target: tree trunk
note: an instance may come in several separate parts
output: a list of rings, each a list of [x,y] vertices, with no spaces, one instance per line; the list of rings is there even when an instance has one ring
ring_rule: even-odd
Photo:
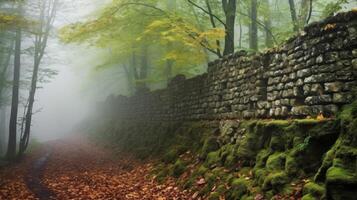
[[[273,40],[270,30],[271,32],[272,24],[271,17],[270,4],[269,0],[267,0],[267,11],[266,9],[267,15],[266,14],[264,22],[265,26],[265,45],[268,49],[269,48],[273,46]]]
[[[166,78],[167,84],[168,84],[170,80],[173,76],[173,68],[172,70],[175,61],[171,59],[167,59],[166,62]],[[177,5],[176,4],[176,0],[167,0],[167,7],[170,12],[175,12],[176,10]],[[167,46],[167,50],[168,52],[172,51],[173,42],[168,42]]]
[[[132,68],[130,66],[128,67],[127,65],[123,65],[124,70],[127,81],[127,88],[129,95],[130,95],[134,94],[134,89],[135,91],[133,84],[134,80],[133,82],[133,73],[131,71]]]
[[[3,106],[1,107],[0,108],[0,156],[4,155],[3,154],[4,149],[5,145],[5,141],[6,127],[6,108],[7,107]]]
[[[20,140],[20,144],[19,155],[20,156],[24,153],[28,146],[30,135],[32,120],[33,110],[35,99],[35,95],[37,87],[38,76],[40,64],[46,49],[50,30],[52,26],[53,21],[55,17],[56,13],[57,0],[43,0],[42,5],[40,12],[41,12],[40,17],[40,27],[39,29],[40,33],[36,36],[35,40],[35,44],[34,63],[30,90],[28,100],[28,106],[26,111],[25,120],[25,128]]]
[[[299,25],[297,17],[295,4],[294,0],[289,0],[289,4],[291,16],[292,21],[293,25],[293,30],[296,32],[300,31],[299,30]]]
[[[250,39],[249,37],[250,49],[251,49],[255,51],[258,51],[258,35],[257,18],[257,0],[251,0],[251,10],[250,14],[251,16],[250,35],[249,33]]]
[[[311,0],[301,0],[301,5],[299,15],[299,30],[302,30],[304,27],[306,25],[309,12],[309,1]]]
[[[148,64],[149,66],[148,59],[148,45],[147,47],[146,45],[142,47],[141,63],[140,72],[140,78],[141,80],[145,80],[147,78],[148,72]]]
[[[243,29],[242,22],[241,18],[239,18],[239,48],[242,48],[243,32]]]
[[[23,137],[21,138],[19,150],[19,155],[22,155],[25,151],[27,148],[30,136],[31,125],[32,121],[32,115],[33,107],[35,99],[34,100],[37,86],[38,73],[39,69],[40,61],[36,59],[35,61],[32,78],[31,85],[30,93],[29,94],[28,105],[25,118],[25,127]]]
[[[209,0],[205,0],[206,6],[208,10],[211,24],[213,28],[216,28],[217,27],[215,21],[214,16],[213,18],[213,14]],[[218,57],[222,57],[221,51],[220,47],[221,48],[220,40],[216,40],[216,44],[217,46],[216,50]]]
[[[14,58],[13,82],[11,110],[10,116],[9,129],[9,138],[8,143],[7,156],[6,156],[8,160],[12,160],[15,159],[16,155],[17,137],[17,117],[18,113],[19,93],[20,76],[21,60],[21,44],[22,32],[20,27],[18,27],[16,31],[15,51]],[[20,5],[19,11],[20,10],[22,10]]]
[[[236,0],[229,0],[227,3],[227,0],[222,0],[223,9],[225,13],[226,21],[226,28],[225,45],[223,55],[226,55],[234,53],[234,43],[235,45],[234,36],[235,32],[234,27],[235,29],[236,8]]]
[[[137,73],[136,86],[136,91],[138,92],[142,92],[140,91],[146,90],[147,86],[146,81],[148,73],[148,67],[149,69],[148,62],[148,47],[145,45],[144,45],[141,50],[141,62],[140,70],[135,73]]]

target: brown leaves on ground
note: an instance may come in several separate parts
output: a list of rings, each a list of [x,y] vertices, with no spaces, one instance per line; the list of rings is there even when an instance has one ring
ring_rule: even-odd
[[[0,169],[0,200],[13,200],[26,199],[30,200],[37,199],[33,195],[28,189],[24,181],[27,172],[40,152],[37,151],[32,154],[27,156],[13,164],[7,166]]]
[[[177,186],[174,181],[168,181],[164,184],[160,185],[149,176],[152,169],[152,164],[139,162],[127,156],[115,159],[109,152],[100,148],[94,146],[86,142],[77,139],[68,143],[60,142],[56,142],[52,144],[53,152],[46,168],[43,180],[48,187],[56,193],[56,199],[115,199],[146,199],[151,200],[155,199],[159,200],[174,199],[188,199],[191,195],[186,191],[181,191]]]
[[[179,199],[181,200],[190,199],[192,195],[187,191],[183,191],[179,189],[174,181],[169,179],[164,184],[158,184],[150,175],[152,167],[152,163],[143,163],[127,156],[114,159],[112,155],[107,151],[88,143],[83,138],[67,141],[54,141],[49,144],[53,150],[44,171],[43,184],[55,193],[54,199],[69,199],[76,200],[103,199],[107,200],[116,199],[125,199],[130,200],[134,199],[151,200],[169,200]],[[10,167],[0,171],[0,199],[36,199],[27,188],[23,180],[24,177],[31,165],[36,159],[32,157],[28,157],[25,162],[20,164],[16,167]]]

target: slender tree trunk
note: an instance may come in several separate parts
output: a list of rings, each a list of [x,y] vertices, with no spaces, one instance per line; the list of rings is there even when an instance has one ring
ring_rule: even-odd
[[[309,9],[310,5],[309,7],[310,0],[301,0],[301,5],[299,15],[299,30],[302,30],[305,25],[306,25],[308,16],[309,14]]]
[[[129,67],[126,65],[123,66],[125,74],[127,81],[127,88],[129,95],[132,95],[134,93],[133,78],[133,72],[132,74],[131,69],[130,65]]]
[[[236,8],[236,0],[226,0],[222,0],[223,9],[225,13],[226,19],[226,29],[225,44],[224,51],[223,55],[226,55],[234,53],[234,43],[235,45],[234,36],[235,32],[234,27],[235,29]]]
[[[5,150],[4,147],[6,146],[5,143],[6,136],[5,138],[6,132],[6,110],[5,95],[7,76],[7,70],[9,66],[11,57],[12,55],[14,44],[14,42],[12,42],[11,46],[10,44],[10,49],[4,61],[4,62],[1,63],[3,67],[3,68],[0,74],[0,155],[2,155],[3,151]]]
[[[136,73],[135,73],[137,77],[136,80],[136,91],[139,92],[145,90],[147,87],[146,81],[148,73],[149,64],[148,63],[148,46],[144,45],[141,50],[141,55],[140,57],[141,61],[139,69],[141,70],[137,71],[136,69]]]
[[[266,14],[264,22],[265,26],[265,44],[267,48],[269,48],[273,46],[273,40],[272,36],[270,32],[272,28],[271,13],[270,8],[270,4],[269,0],[267,0],[267,11],[266,9],[267,15]]]
[[[214,16],[213,18],[213,14],[209,0],[205,0],[206,6],[208,10],[211,24],[213,28],[216,28],[217,27],[215,21]],[[218,57],[222,57],[221,51],[220,47],[221,49],[221,45],[219,40],[216,40],[216,46],[217,46],[216,50]]]
[[[140,78],[141,80],[145,80],[147,77],[149,68],[148,55],[148,46],[144,45],[142,48],[141,63],[140,74]]]
[[[197,13],[194,8],[192,4],[189,4],[191,10],[195,18],[197,26],[199,27],[200,31],[203,31],[204,29],[201,22],[200,21],[198,17]],[[205,54],[206,63],[208,64],[210,61],[209,57],[209,53],[206,48],[202,48]]]
[[[33,107],[35,99],[34,100],[36,91],[39,67],[40,63],[39,60],[35,60],[34,69],[31,83],[31,87],[29,95],[27,111],[26,110],[25,123],[25,127],[23,137],[21,138],[19,151],[19,155],[22,155],[25,151],[27,148],[30,136],[31,127],[32,121],[32,115]]]
[[[167,84],[168,84],[170,80],[173,76],[173,70],[174,62],[176,62],[172,59],[167,59],[166,62],[166,76]],[[177,5],[176,4],[176,0],[167,0],[167,7],[170,12],[175,12],[176,10]],[[167,45],[167,50],[169,53],[172,49],[173,43],[171,42],[170,41]]]
[[[242,22],[241,18],[239,18],[239,48],[242,48],[243,32],[243,29]]]
[[[251,16],[250,35],[249,33],[250,39],[249,37],[250,49],[251,49],[255,51],[258,51],[258,35],[257,18],[257,0],[251,0],[251,10],[250,14]]]
[[[295,4],[294,0],[289,0],[289,4],[291,16],[292,21],[293,25],[293,30],[296,32],[300,31],[299,30],[299,25],[297,17]]]
[[[7,107],[3,106],[1,107],[0,108],[0,156],[4,155],[3,154],[4,149],[5,145],[5,141],[6,127],[6,108]]]
[[[15,159],[16,155],[17,137],[17,118],[18,114],[19,92],[20,77],[21,57],[21,44],[22,32],[20,27],[18,27],[16,31],[15,51],[14,58],[13,82],[12,96],[11,111],[10,115],[9,132],[9,136],[7,154],[7,159],[11,160]],[[19,11],[20,10],[22,10],[20,5]]]
[[[31,84],[28,101],[28,106],[26,111],[25,120],[25,128],[22,136],[20,142],[19,157],[24,153],[28,146],[29,142],[32,122],[33,110],[35,100],[35,96],[37,87],[38,76],[40,64],[46,49],[50,30],[55,17],[56,13],[57,0],[43,0],[41,9],[40,20],[40,34],[36,35],[35,42],[35,46],[34,63]]]

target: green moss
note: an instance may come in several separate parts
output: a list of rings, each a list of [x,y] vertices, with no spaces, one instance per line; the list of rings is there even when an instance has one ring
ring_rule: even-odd
[[[233,154],[231,154],[227,156],[225,160],[224,165],[226,168],[230,168],[235,167],[235,164],[236,166],[238,160],[236,156]]]
[[[174,148],[170,150],[164,155],[163,160],[166,163],[174,163],[179,156],[179,153],[177,149]]]
[[[271,154],[271,151],[267,149],[264,149],[260,151],[257,155],[256,159],[256,163],[255,167],[258,168],[265,167],[266,163],[266,162],[268,158]]]
[[[178,159],[173,166],[173,168],[172,175],[177,178],[186,170],[186,165],[179,159]]]
[[[286,127],[290,125],[291,121],[285,120],[271,120],[269,121],[261,121],[262,124],[266,126],[273,126],[283,128],[281,127]]]
[[[303,193],[304,195],[309,194],[310,194],[315,197],[321,197],[323,194],[324,196],[325,190],[324,186],[322,186],[318,184],[313,182],[308,182],[310,183],[305,184],[303,189]]]
[[[206,184],[208,185],[212,185],[216,182],[217,178],[217,177],[214,173],[210,172],[207,172],[204,176],[205,181],[206,179]]]
[[[244,195],[241,197],[241,200],[254,200],[255,199],[254,196]]]
[[[202,176],[203,175],[208,171],[208,167],[207,169],[204,165],[202,165],[197,169],[196,173],[198,173],[196,174]]]
[[[220,200],[220,194],[217,192],[213,192],[209,195],[208,200]]]
[[[225,185],[224,184],[220,184],[222,185],[217,186],[216,192],[217,192],[222,195],[226,193],[227,189]]]
[[[228,199],[239,199],[245,194],[248,192],[249,184],[249,182],[243,178],[240,178],[232,180],[230,192],[229,196],[230,198]]]
[[[254,172],[255,180],[258,185],[263,185],[264,181],[268,174],[268,171],[264,168],[255,168],[253,172]]]
[[[289,155],[289,156],[286,157],[285,168],[286,173],[289,175],[294,176],[292,175],[297,175],[300,169],[297,161],[295,158]]]
[[[184,189],[189,189],[194,185],[195,181],[195,177],[192,176],[190,177],[184,181],[183,186]]]
[[[205,159],[207,155],[211,152],[215,151],[219,149],[219,143],[217,142],[217,138],[212,136],[209,137],[205,140],[202,148],[201,157],[203,159]]]
[[[272,136],[270,142],[269,147],[274,151],[283,151],[285,150],[285,146],[286,142],[284,138],[282,137],[284,136]]]
[[[244,162],[248,163],[253,160],[255,160],[255,157],[259,149],[258,146],[258,144],[261,140],[258,135],[254,130],[250,130],[252,131],[247,132],[244,136],[239,142],[238,147],[236,154],[240,159],[240,161],[244,161]]]
[[[342,110],[343,111],[339,113],[338,118],[345,121],[352,121],[352,119],[357,118],[357,100],[352,103],[352,104],[344,106]]]
[[[303,196],[301,200],[317,200],[320,199],[313,196],[311,194],[307,194]]]
[[[326,181],[329,183],[334,183],[334,184],[338,183],[345,184],[356,184],[357,182],[357,177],[356,173],[350,170],[345,169],[341,167],[332,167],[327,170],[326,179]]]
[[[321,182],[325,181],[326,177],[326,173],[328,169],[332,166],[334,158],[335,158],[335,147],[338,146],[339,142],[339,139],[335,144],[335,146],[329,150],[329,151],[325,153],[324,158],[322,164],[318,170],[314,178],[314,181],[317,182]]]
[[[263,190],[267,190],[272,189],[276,191],[280,191],[287,182],[288,184],[289,179],[286,173],[284,172],[277,172],[275,173],[269,174],[264,181],[263,186],[262,185]]]
[[[220,152],[218,151],[214,151],[216,152],[212,152],[208,153],[206,160],[206,166],[210,167],[220,164],[221,159],[220,156]]]
[[[283,170],[285,166],[286,155],[285,153],[281,153],[277,152],[269,156],[266,163],[266,167],[270,170]]]
[[[224,179],[224,178],[226,175],[225,169],[222,167],[217,167],[213,169],[212,172],[216,177],[220,177],[220,179]]]
[[[220,150],[221,151],[221,155],[222,163],[224,163],[224,166],[228,168],[234,167],[237,161],[237,159],[235,155],[235,146],[231,144],[226,144],[228,145],[224,145]]]
[[[319,120],[311,118],[312,119],[298,119],[294,121],[298,124],[296,125],[299,125],[300,127],[303,126],[308,126],[315,125],[321,122],[321,120]]]
[[[159,168],[154,170],[156,170],[155,175],[156,173],[156,179],[159,183],[163,182],[170,173],[170,169],[172,169],[172,167],[167,167],[165,168]]]

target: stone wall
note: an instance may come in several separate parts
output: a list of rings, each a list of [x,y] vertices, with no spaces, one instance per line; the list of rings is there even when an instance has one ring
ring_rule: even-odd
[[[352,102],[355,94],[354,89],[357,85],[357,11],[352,11],[345,13],[341,13],[320,22],[314,23],[305,28],[299,35],[287,41],[284,45],[263,53],[251,54],[241,51],[209,64],[207,73],[190,79],[180,76],[175,77],[166,89],[149,92],[143,92],[131,97],[120,96],[108,98],[107,103],[109,109],[121,118],[151,121],[202,120],[253,118],[297,118],[316,115],[321,112],[328,116],[336,114],[342,105]]]

